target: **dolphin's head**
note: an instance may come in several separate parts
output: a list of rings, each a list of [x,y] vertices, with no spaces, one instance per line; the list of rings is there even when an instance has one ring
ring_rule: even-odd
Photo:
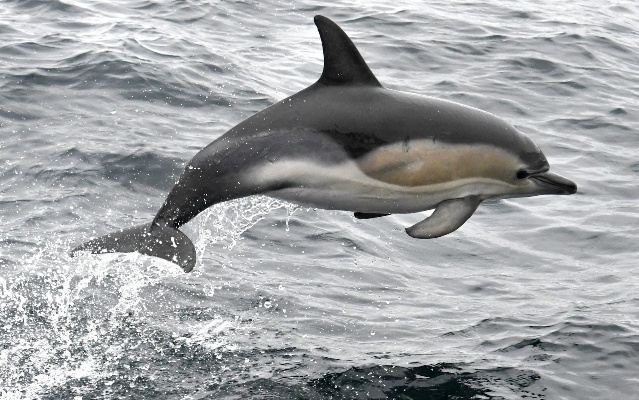
[[[511,197],[524,197],[549,194],[555,194],[562,195],[575,194],[577,190],[577,185],[572,181],[557,174],[550,172],[550,166],[544,154],[527,136],[520,134],[518,137],[518,142],[516,147],[509,150],[516,155],[517,162],[510,168],[509,184],[514,187],[514,192]]]
[[[528,168],[524,167],[517,170],[514,175],[513,179],[517,188],[517,193],[521,196],[532,196],[550,194],[564,195],[575,194],[577,191],[577,185],[572,181],[559,175],[549,171],[549,166],[546,162],[545,168]]]

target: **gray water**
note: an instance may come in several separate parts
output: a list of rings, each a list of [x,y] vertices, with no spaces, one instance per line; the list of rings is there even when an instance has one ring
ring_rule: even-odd
[[[265,399],[634,399],[639,389],[639,208],[639,113],[639,8],[630,0],[607,3],[591,0],[576,4],[546,1],[430,2],[339,1],[329,6],[313,1],[156,1],[4,0],[0,8],[0,399],[74,398]],[[381,83],[390,88],[452,100],[497,114],[531,137],[547,155],[553,170],[576,181],[580,191],[575,196],[545,196],[485,203],[460,230],[438,240],[412,240],[403,230],[424,215],[400,215],[371,220],[354,220],[351,213],[308,209],[263,197],[248,198],[212,207],[183,228],[198,246],[198,266],[188,275],[170,263],[136,254],[68,257],[69,250],[89,237],[146,222],[153,217],[185,164],[196,152],[243,119],[316,81],[322,70],[322,49],[312,18],[316,13],[334,19],[351,37]]]

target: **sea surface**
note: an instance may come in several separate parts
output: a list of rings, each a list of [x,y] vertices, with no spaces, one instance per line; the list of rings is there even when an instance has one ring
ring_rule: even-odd
[[[639,395],[639,11],[636,1],[369,1],[39,0],[1,0],[0,5],[0,399],[638,399]],[[253,197],[213,206],[183,228],[197,246],[198,264],[190,275],[168,262],[135,254],[85,255],[70,259],[69,250],[90,237],[150,221],[187,162],[197,151],[250,115],[314,83],[322,71],[322,48],[312,17],[318,13],[334,20],[349,34],[382,84],[389,88],[452,100],[497,114],[531,137],[547,155],[553,171],[574,180],[580,187],[575,196],[543,196],[484,203],[460,230],[437,240],[415,240],[406,235],[403,229],[425,217],[419,214],[356,221],[351,213],[306,208],[265,197]]]

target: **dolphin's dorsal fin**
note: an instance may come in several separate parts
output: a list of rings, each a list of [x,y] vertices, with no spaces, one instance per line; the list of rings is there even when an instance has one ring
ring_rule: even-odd
[[[372,72],[351,40],[339,26],[329,19],[320,15],[316,15],[314,20],[319,32],[322,42],[324,58],[324,68],[321,76],[318,82],[328,85],[359,85],[382,86]]]

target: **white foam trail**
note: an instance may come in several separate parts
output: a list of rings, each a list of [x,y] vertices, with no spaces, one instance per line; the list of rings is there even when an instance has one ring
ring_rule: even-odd
[[[285,201],[263,196],[251,196],[228,202],[215,205],[202,213],[196,219],[196,230],[198,237],[194,242],[198,259],[202,257],[207,245],[222,243],[226,249],[232,249],[241,238],[241,234],[248,230],[274,210],[283,208],[287,210],[286,226],[288,230],[288,223],[293,213],[299,206]]]
[[[162,306],[178,307],[158,300],[158,289],[167,285],[186,284],[206,297],[213,297],[214,291],[210,286],[196,284],[198,273],[186,274],[176,265],[156,258],[143,256],[136,253],[94,255],[82,253],[71,259],[66,253],[72,246],[69,241],[58,238],[45,238],[38,250],[22,258],[13,276],[6,268],[0,277],[0,329],[5,332],[0,352],[0,398],[13,400],[40,398],[81,379],[85,383],[114,380],[131,355],[131,349],[141,345],[160,349],[166,344],[156,343],[158,334],[212,352],[238,350],[236,339],[238,332],[249,328],[237,318],[216,316],[211,320],[179,321],[162,311]],[[226,249],[233,249],[242,234],[275,209],[287,209],[287,223],[297,206],[280,200],[256,196],[214,206],[195,221],[196,248],[200,257],[209,243],[222,243]],[[131,326],[144,328],[131,337]],[[77,392],[80,396],[83,390],[77,387]]]

